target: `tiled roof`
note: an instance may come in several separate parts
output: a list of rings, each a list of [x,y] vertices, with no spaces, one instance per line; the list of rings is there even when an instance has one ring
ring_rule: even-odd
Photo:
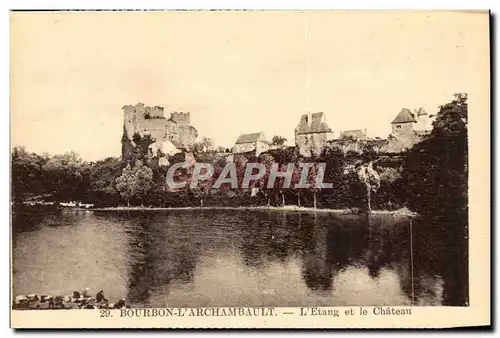
[[[401,123],[416,122],[416,120],[414,116],[409,109],[405,108],[403,108],[393,121],[392,120],[391,124]]]
[[[416,113],[417,113],[417,116],[428,115],[426,111],[424,110],[426,109],[420,108],[419,108]]]
[[[260,139],[262,136],[262,132],[258,132],[260,133],[241,134],[238,138],[236,142],[236,144],[253,143]]]
[[[320,133],[330,132],[332,131],[328,126],[324,120],[324,115],[323,111],[318,113],[314,113],[309,116],[308,114],[303,114],[299,123],[296,129],[296,134]]]
[[[355,139],[361,138],[365,138],[366,136],[366,135],[365,131],[361,130],[348,130],[342,132],[341,135],[342,138],[357,138]]]

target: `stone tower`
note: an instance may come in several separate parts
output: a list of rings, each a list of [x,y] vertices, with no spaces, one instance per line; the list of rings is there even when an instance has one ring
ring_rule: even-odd
[[[413,134],[414,128],[414,123],[418,122],[416,121],[415,117],[408,108],[403,108],[393,121],[391,122],[392,128],[392,133],[395,137],[409,135]]]
[[[414,114],[416,116],[417,120],[416,124],[415,125],[415,130],[421,132],[428,131],[430,128],[430,121],[428,113],[422,108],[417,109]]]
[[[150,135],[154,140],[154,149],[161,148],[161,144],[167,140],[180,143],[179,148],[186,149],[190,149],[193,145],[198,135],[197,129],[190,125],[190,112],[173,112],[167,119],[164,114],[164,108],[159,106],[145,106],[142,102],[135,105],[126,105],[122,107],[124,122],[123,126],[124,128],[122,140],[122,158],[125,160],[130,157],[130,153],[133,149],[134,145],[133,138],[136,133],[141,136]]]
[[[296,145],[299,149],[300,154],[305,157],[318,156],[321,152],[332,134],[332,130],[327,124],[325,115],[322,111],[317,113],[309,114],[303,114],[300,119],[299,123],[295,129],[295,141]]]
[[[392,132],[390,140],[390,148],[403,150],[411,148],[415,144],[421,141],[423,137],[429,134],[431,129],[429,116],[423,108],[415,109],[413,113],[407,108],[403,108],[391,123],[392,127]]]

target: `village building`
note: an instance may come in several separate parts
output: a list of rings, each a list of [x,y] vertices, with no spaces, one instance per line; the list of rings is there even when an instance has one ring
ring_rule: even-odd
[[[366,129],[362,130],[358,129],[359,130],[350,130],[342,131],[339,138],[344,139],[358,140],[362,140],[367,139],[367,133]]]
[[[305,157],[317,156],[320,155],[328,140],[332,138],[333,133],[331,128],[327,124],[325,115],[322,111],[317,113],[309,114],[303,114],[295,130],[295,143],[298,148],[301,155]]]
[[[408,108],[403,108],[391,123],[392,128],[392,132],[388,139],[389,143],[388,148],[399,151],[403,151],[410,148],[415,144],[421,141],[422,137],[430,133],[432,127],[430,117],[424,109],[420,108],[412,113]]]
[[[165,155],[172,156],[177,153],[186,151],[186,147],[178,141],[173,139],[167,139],[160,143],[159,142],[155,142],[150,145],[148,149],[149,151],[149,155],[152,157]]]
[[[232,154],[246,154],[255,156],[259,156],[263,152],[268,151],[270,144],[266,139],[264,132],[257,132],[259,133],[242,134],[239,136],[232,148]]]
[[[124,132],[122,140],[122,158],[127,159],[130,151],[126,145],[134,142],[133,139],[136,133],[143,137],[149,134],[154,141],[149,147],[151,157],[156,156],[159,149],[166,155],[183,151],[189,151],[195,143],[198,133],[196,129],[191,124],[189,112],[172,112],[168,118],[164,116],[164,108],[159,106],[147,107],[142,102],[135,105],[127,105],[122,108],[124,112]]]

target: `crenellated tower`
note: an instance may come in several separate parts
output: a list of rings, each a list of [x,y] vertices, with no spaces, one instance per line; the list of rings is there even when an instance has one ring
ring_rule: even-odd
[[[124,159],[129,157],[130,149],[134,148],[133,137],[137,132],[140,136],[149,135],[155,140],[154,148],[158,148],[164,141],[179,142],[183,148],[188,149],[193,145],[198,135],[197,129],[191,126],[190,112],[172,112],[169,117],[165,117],[164,107],[158,106],[145,106],[142,102],[135,105],[126,105],[122,107],[124,123],[123,126],[124,130],[122,140],[122,156]]]

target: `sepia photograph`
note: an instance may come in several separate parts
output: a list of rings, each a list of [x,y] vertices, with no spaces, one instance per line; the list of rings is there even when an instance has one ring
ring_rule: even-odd
[[[12,324],[18,318],[46,318],[53,315],[51,327],[61,327],[56,318],[67,313],[92,314],[93,325],[115,325],[110,321],[154,317],[188,317],[231,321],[251,317],[287,318],[291,327],[294,320],[342,320],[349,312],[389,322],[416,316],[419,309],[468,311],[474,302],[471,266],[473,255],[481,262],[483,252],[472,250],[471,238],[481,239],[489,261],[489,221],[475,222],[471,216],[471,189],[478,192],[477,178],[489,178],[473,168],[489,168],[489,12],[402,11],[318,11],[11,11],[11,25],[11,299]],[[489,293],[489,284],[475,285],[476,289]],[[483,201],[489,202],[489,190],[481,190]],[[473,275],[488,284],[490,275]],[[12,326],[31,326],[26,319]]]

